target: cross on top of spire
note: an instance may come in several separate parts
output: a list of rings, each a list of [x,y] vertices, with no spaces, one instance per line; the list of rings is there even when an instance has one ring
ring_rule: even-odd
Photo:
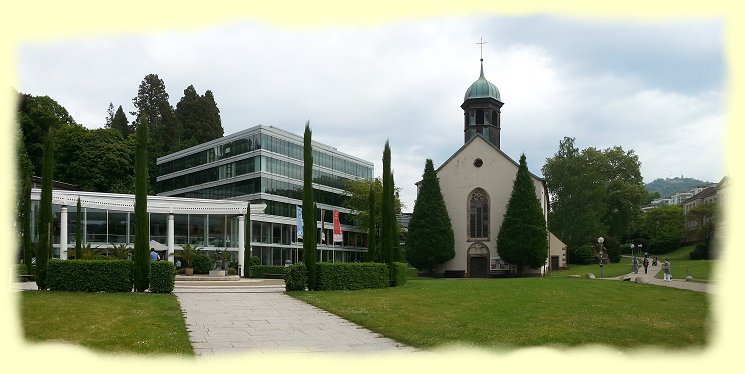
[[[484,62],[483,61],[483,44],[485,44],[488,42],[483,42],[483,38],[480,38],[480,42],[477,43],[475,43],[480,45],[480,61]]]

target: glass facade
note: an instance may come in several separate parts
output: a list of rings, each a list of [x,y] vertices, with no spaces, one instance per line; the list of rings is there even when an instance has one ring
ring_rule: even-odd
[[[286,259],[296,263],[302,256],[302,245],[297,243],[295,222],[296,208],[303,199],[303,140],[301,136],[270,127],[259,126],[207,144],[194,147],[158,160],[159,175],[157,185],[160,195],[191,198],[249,200],[253,204],[266,204],[264,214],[274,217],[270,222],[254,218],[251,229],[251,242],[253,255],[258,256],[264,264],[282,265]],[[316,203],[340,209],[340,224],[347,226],[343,233],[343,241],[338,243],[319,242],[319,260],[324,261],[361,261],[365,258],[367,241],[365,229],[356,229],[356,221],[344,206],[347,182],[351,180],[373,178],[373,164],[341,153],[331,147],[313,144],[313,166],[314,198]],[[213,222],[210,217],[208,232],[219,232],[218,226],[224,226],[226,231],[224,244],[209,238],[204,239],[216,246],[226,245],[238,235],[228,233],[237,231],[237,221]],[[324,226],[328,239],[332,238],[332,209],[324,209]],[[189,227],[185,235],[191,240],[200,240],[191,235],[199,224],[180,223]],[[178,222],[176,232],[178,237],[180,232]],[[319,208],[318,217],[320,221],[321,212]]]

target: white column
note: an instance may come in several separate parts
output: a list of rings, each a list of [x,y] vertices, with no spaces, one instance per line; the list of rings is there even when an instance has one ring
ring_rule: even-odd
[[[245,272],[244,256],[245,252],[245,215],[239,215],[238,218],[238,263],[242,273],[238,275],[243,277]]]
[[[67,258],[68,232],[68,208],[64,204],[61,208],[61,219],[60,226],[61,224],[60,239],[60,260],[66,260]]]
[[[173,262],[175,261],[174,255],[175,251],[174,238],[174,215],[170,212],[168,216],[167,233],[167,260]]]

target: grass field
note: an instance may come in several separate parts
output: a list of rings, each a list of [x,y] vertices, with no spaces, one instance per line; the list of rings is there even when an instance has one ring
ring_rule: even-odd
[[[590,344],[601,344],[623,349],[630,349],[654,346],[669,348],[692,348],[706,345],[711,323],[707,294],[683,290],[645,285],[628,282],[550,277],[551,278],[442,280],[422,279],[411,280],[403,287],[354,291],[296,292],[290,295],[338,315],[386,336],[415,347],[430,348],[451,344],[458,344],[498,350],[508,350],[521,347],[538,346],[568,347]]]
[[[131,293],[76,293],[41,291],[26,291],[20,293],[20,311],[24,334],[27,340],[34,342],[51,341],[60,341],[71,342],[100,352],[115,353],[133,353],[150,355],[165,354],[192,356],[193,352],[176,296],[169,294]]]
[[[588,273],[593,273],[596,277],[600,277],[600,269],[599,264],[592,264],[584,265],[570,264],[569,269],[563,270],[556,270],[549,273],[549,277],[565,277],[576,274],[584,276]],[[603,277],[617,277],[631,272],[631,267],[630,262],[623,258],[621,262],[617,263],[604,264],[603,269]]]

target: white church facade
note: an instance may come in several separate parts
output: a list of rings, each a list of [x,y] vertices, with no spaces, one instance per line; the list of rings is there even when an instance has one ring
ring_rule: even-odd
[[[497,238],[512,190],[519,164],[500,149],[501,111],[502,104],[498,88],[484,78],[482,58],[480,77],[467,89],[462,107],[464,111],[464,145],[436,170],[444,200],[453,229],[455,256],[434,270],[447,277],[473,277],[507,276],[516,274],[516,267],[500,259]],[[549,247],[546,251],[546,264],[538,268],[524,268],[524,275],[540,276],[550,269],[566,267],[566,256],[565,245],[550,233]],[[540,203],[544,217],[547,221],[549,208],[548,191],[545,180],[531,173],[537,199]]]

